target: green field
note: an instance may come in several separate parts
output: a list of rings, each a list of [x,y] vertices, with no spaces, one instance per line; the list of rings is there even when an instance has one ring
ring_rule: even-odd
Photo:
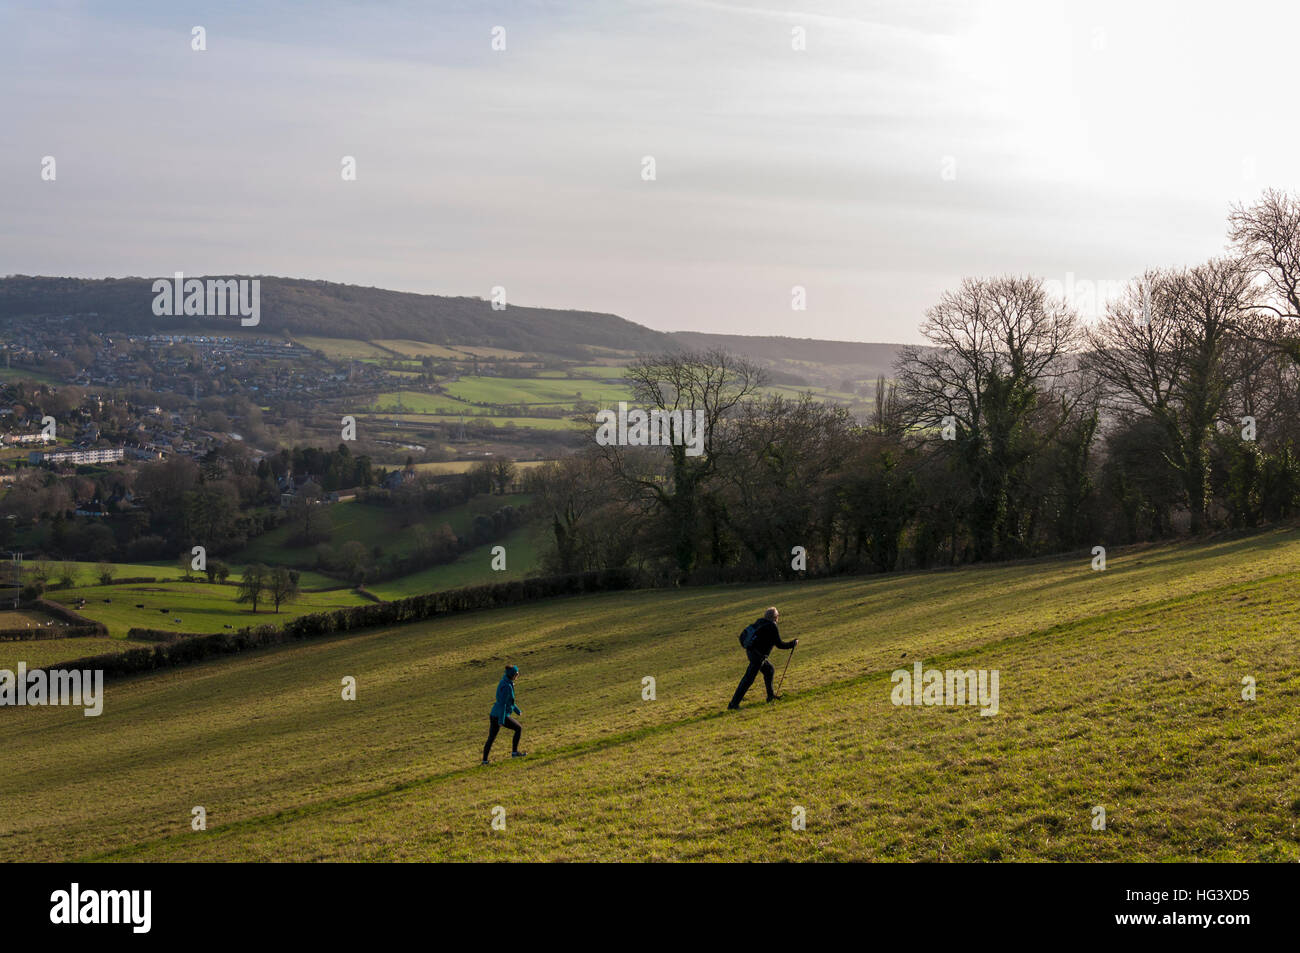
[[[485,415],[481,414],[473,415],[467,414],[463,416],[457,415],[433,415],[423,418],[427,421],[445,424],[458,424],[463,422],[468,426],[487,424],[497,428],[504,428],[510,423],[516,427],[558,431],[579,429],[581,425],[569,417],[556,418]]]
[[[0,381],[6,382],[22,380],[34,381],[39,383],[52,384],[60,384],[60,380],[48,374],[23,368],[0,367]]]
[[[459,350],[441,345],[401,339],[376,339],[372,343],[378,347],[401,355],[413,358],[433,357],[440,359],[464,359],[467,355]]]
[[[566,372],[571,376],[577,378],[585,378],[601,380],[615,380],[623,378],[627,371],[626,365],[583,365],[566,367]]]
[[[99,585],[98,563],[92,562],[49,560],[26,560],[23,567],[24,578],[28,579],[39,564],[48,568],[50,585],[59,584],[63,566],[68,566],[74,580],[79,586]],[[118,563],[113,564],[116,580],[132,578],[153,578],[159,580],[178,580],[182,578],[182,572],[177,563]],[[305,589],[333,588],[340,585],[339,581],[313,571],[300,571],[300,586]],[[226,561],[232,572],[230,580],[237,581],[241,576],[245,563]],[[59,593],[68,591],[64,589],[52,589],[46,593],[52,599],[59,601]]]
[[[0,858],[178,860],[850,860],[1298,860],[1300,703],[1300,532],[1281,530],[1234,540],[1111,552],[1106,572],[1090,571],[1088,554],[1033,563],[793,584],[645,591],[553,600],[287,646],[112,683],[100,718],[61,708],[15,708],[0,718]],[[736,632],[770,602],[781,606],[783,636],[801,638],[780,704],[765,706],[756,688],[739,714],[722,712],[742,668]],[[999,715],[981,718],[977,709],[891,705],[891,671],[916,660],[938,668],[997,669],[1001,676]],[[486,769],[477,765],[495,682],[506,660],[522,665],[518,696],[530,758],[512,763],[503,737]],[[190,831],[191,807],[208,809],[209,831]],[[340,678],[357,678],[358,700],[340,700]],[[1106,806],[1107,830],[1091,829],[1092,806]],[[657,701],[642,701],[643,676],[657,678]],[[1257,679],[1258,699],[1242,701],[1242,677]],[[793,808],[807,810],[807,830],[791,830]],[[496,806],[507,812],[504,832],[489,826]]]
[[[437,394],[406,390],[379,393],[369,409],[372,413],[383,413],[390,410],[396,411],[400,403],[401,410],[398,416],[409,414],[425,415],[441,413],[454,413],[459,406],[467,409],[471,406],[445,394]]]
[[[237,603],[237,586],[175,581],[165,583],[94,586],[51,592],[48,597],[95,621],[106,623],[113,638],[123,638],[132,626],[182,633],[218,633],[227,625],[238,628],[250,625],[278,622],[303,614],[362,604],[365,599],[348,588],[325,591],[303,591],[293,603],[281,606],[278,618],[271,603],[260,603],[256,615],[249,606]],[[76,609],[76,600],[83,597],[87,600],[85,607]]]
[[[98,583],[98,563],[93,562],[33,559],[28,558],[23,564],[23,577],[28,580],[39,567],[43,567],[48,573],[50,585],[57,584],[65,566],[69,569],[75,582],[83,584]],[[157,579],[167,579],[180,578],[182,574],[177,563],[112,563],[116,578],[136,578],[151,577]]]
[[[464,401],[477,404],[514,405],[544,404],[551,405],[571,405],[579,401],[607,403],[631,399],[631,390],[625,385],[604,383],[596,381],[565,379],[531,379],[480,377],[464,377],[443,386],[447,394]]]
[[[506,548],[506,570],[492,571],[492,550],[497,543],[480,546],[461,555],[456,561],[392,580],[367,586],[367,590],[385,600],[393,600],[441,590],[519,579],[538,567],[539,555],[532,528],[524,527],[507,536],[500,544]]]
[[[391,358],[396,356],[387,350],[365,341],[353,339],[330,338],[295,335],[294,340],[303,346],[321,352],[331,359],[364,359]]]
[[[488,414],[475,407],[471,412],[463,414],[377,414],[359,415],[359,419],[368,420],[381,427],[395,420],[409,424],[456,424],[465,423],[468,427],[486,425],[504,429],[509,422],[516,427],[546,430],[570,430],[580,428],[579,424],[569,417],[552,418],[548,417],[526,417]]]
[[[456,345],[455,349],[471,356],[489,359],[500,359],[507,360],[524,357],[524,353],[519,351],[497,347],[468,345]]]

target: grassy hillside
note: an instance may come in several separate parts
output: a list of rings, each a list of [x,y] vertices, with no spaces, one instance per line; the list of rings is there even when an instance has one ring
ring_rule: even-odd
[[[1127,859],[1300,860],[1297,771],[1300,634],[1300,533],[1288,530],[1198,546],[1112,552],[1107,571],[1091,572],[1088,557],[933,573],[772,586],[732,586],[564,599],[280,648],[112,684],[98,720],[69,709],[13,709],[0,716],[0,858],[227,859]],[[784,637],[801,637],[781,704],[766,707],[757,688],[740,714],[722,712],[743,665],[735,633],[769,602],[781,605]],[[1001,713],[986,719],[973,708],[904,708],[890,704],[890,671],[918,659],[937,666],[999,670]],[[531,758],[511,763],[501,742],[489,768],[477,766],[494,684],[507,659],[523,666],[519,695]],[[190,832],[190,809],[207,808],[210,830]],[[340,700],[340,678],[357,678],[358,700]],[[1091,830],[1091,807],[1107,807],[1108,830]],[[1258,700],[1241,700],[1241,678],[1258,679]],[[658,700],[641,701],[642,677],[656,677]],[[790,829],[795,805],[807,810],[807,831]],[[489,827],[495,806],[506,808],[507,830]]]
[[[105,654],[121,652],[127,649],[147,646],[151,643],[114,637],[94,637],[90,638],[58,638],[35,641],[22,641],[0,642],[0,669],[15,671],[21,661],[31,668],[60,664],[78,659]]]

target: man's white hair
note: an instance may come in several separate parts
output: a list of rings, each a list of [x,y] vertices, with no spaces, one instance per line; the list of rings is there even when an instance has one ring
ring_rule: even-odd
[[[775,619],[779,615],[777,608],[774,606],[766,609],[764,616],[766,619],[771,620]]]

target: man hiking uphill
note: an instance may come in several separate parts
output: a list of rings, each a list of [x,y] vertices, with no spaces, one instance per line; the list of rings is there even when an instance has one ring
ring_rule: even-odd
[[[774,667],[767,657],[774,647],[792,651],[798,644],[798,638],[788,643],[781,640],[777,624],[779,613],[775,607],[769,607],[764,615],[749,626],[741,635],[741,641],[749,660],[749,665],[737,688],[728,708],[739,709],[741,701],[760,671],[764,674],[768,703],[777,698],[773,688]]]
[[[514,683],[519,674],[519,667],[507,664],[496,691],[496,699],[490,713],[490,724],[489,735],[483,750],[482,765],[488,765],[490,750],[499,731],[503,727],[513,731],[512,758],[525,757],[527,752],[518,751],[522,727],[511,715],[522,713],[515,703],[515,694]]]

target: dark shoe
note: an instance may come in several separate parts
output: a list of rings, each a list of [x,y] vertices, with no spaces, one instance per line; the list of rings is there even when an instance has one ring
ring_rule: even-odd
[[[512,758],[521,758],[527,756],[527,752],[517,751],[513,751],[511,755]]]
[[[727,706],[727,710],[739,710],[740,706],[737,704],[730,704]]]
[[[774,695],[768,697],[766,702],[770,703],[774,701],[782,699],[783,695],[774,694]]]
[[[480,762],[481,766],[485,766],[489,764],[489,763],[488,759],[484,759]]]

